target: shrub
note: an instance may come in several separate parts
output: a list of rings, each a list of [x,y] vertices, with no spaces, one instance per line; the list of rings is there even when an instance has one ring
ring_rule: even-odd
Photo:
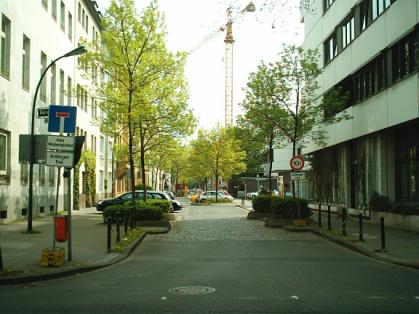
[[[271,206],[272,212],[276,218],[286,218],[299,219],[297,218],[305,219],[311,217],[311,209],[308,205],[308,200],[300,198],[288,197],[282,198],[276,197],[273,198]]]
[[[370,199],[369,204],[369,208],[373,210],[380,211],[392,211],[393,206],[391,202],[388,197],[379,194],[378,192],[374,191]]]
[[[268,195],[262,195],[258,196],[255,196],[252,200],[252,202],[253,210],[257,212],[263,212],[267,213],[271,212],[271,206],[272,196]]]
[[[138,202],[136,207],[133,212],[134,220],[158,221],[162,219],[163,213],[163,209],[158,205],[154,205],[147,203],[142,202]],[[126,204],[133,202],[128,202],[122,205],[113,205],[106,207],[104,211],[103,210],[103,215],[104,219],[111,217],[113,222],[116,222],[116,216],[119,211],[121,219],[122,220],[125,213],[130,215],[132,204]]]
[[[135,185],[135,190],[144,190],[144,185],[142,184],[138,184],[140,185]],[[146,185],[145,188],[146,186],[146,190],[152,190],[154,189],[150,186]]]
[[[171,207],[171,202],[168,200],[153,199],[149,199],[146,204],[148,205],[149,205],[161,208],[161,209],[164,213],[168,213],[170,211]],[[142,204],[145,204],[142,200],[140,206],[142,206]]]

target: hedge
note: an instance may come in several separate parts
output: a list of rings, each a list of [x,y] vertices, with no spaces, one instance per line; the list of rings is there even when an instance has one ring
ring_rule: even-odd
[[[255,196],[252,200],[252,202],[253,210],[257,212],[262,212],[267,213],[271,212],[271,202],[273,197],[268,195],[258,195],[260,196]]]
[[[283,198],[277,197],[272,198],[271,206],[272,214],[277,218],[285,218],[300,219],[298,218],[305,219],[311,217],[311,209],[308,205],[308,200],[300,198],[287,197]]]
[[[148,203],[139,203],[135,209],[133,209],[133,215],[135,220],[150,221],[157,221],[161,220],[163,215],[163,211],[160,206],[152,205]],[[112,221],[116,221],[116,216],[118,211],[122,220],[124,213],[129,215],[132,207],[125,204],[121,205],[113,205],[106,207],[104,211],[103,210],[103,214],[104,220],[111,216]]]

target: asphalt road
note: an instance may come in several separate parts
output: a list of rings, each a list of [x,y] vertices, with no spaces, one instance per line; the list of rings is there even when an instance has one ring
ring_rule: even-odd
[[[231,205],[223,206],[188,206],[180,214],[181,221],[175,223],[170,234],[149,236],[128,259],[114,266],[82,275],[39,283],[9,287],[0,287],[0,313],[211,313],[419,313],[419,271],[378,262],[359,255],[308,233],[291,233],[278,229],[266,229],[262,222],[246,220],[246,211]]]

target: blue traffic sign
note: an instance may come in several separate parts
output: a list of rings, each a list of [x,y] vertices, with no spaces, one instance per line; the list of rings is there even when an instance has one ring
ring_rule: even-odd
[[[65,106],[49,105],[48,128],[48,132],[67,133],[75,133],[76,127],[76,123],[77,107],[73,106]]]

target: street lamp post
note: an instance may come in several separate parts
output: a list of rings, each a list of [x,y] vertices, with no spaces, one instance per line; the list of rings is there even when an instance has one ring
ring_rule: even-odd
[[[53,65],[59,60],[67,57],[79,55],[88,52],[84,46],[80,46],[76,48],[52,61],[42,73],[39,81],[35,90],[32,106],[31,126],[30,141],[29,171],[29,180],[28,184],[29,188],[28,195],[28,219],[27,232],[32,232],[33,207],[33,177],[34,153],[35,149],[34,140],[34,125],[35,113],[36,101],[40,86],[44,77],[49,68]]]

